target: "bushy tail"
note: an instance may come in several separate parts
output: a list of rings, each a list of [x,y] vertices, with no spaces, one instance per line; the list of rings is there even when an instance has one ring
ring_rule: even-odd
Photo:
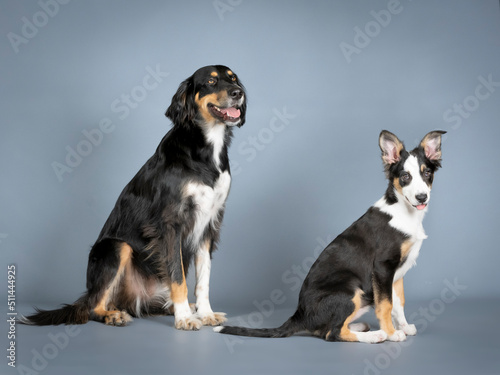
[[[34,314],[27,317],[23,317],[18,321],[23,324],[43,326],[48,325],[73,324],[84,324],[89,321],[90,311],[89,303],[87,294],[86,294],[72,304],[65,304],[60,309],[50,310],[42,310],[35,308],[37,312]]]
[[[299,331],[303,330],[302,326],[298,321],[295,315],[287,320],[283,325],[277,328],[269,328],[257,329],[242,327],[229,326],[225,326],[215,327],[213,331],[225,334],[244,336],[254,337],[277,338],[282,338],[291,336]]]

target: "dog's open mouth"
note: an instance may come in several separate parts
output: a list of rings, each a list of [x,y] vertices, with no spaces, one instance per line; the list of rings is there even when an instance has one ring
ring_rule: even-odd
[[[415,205],[411,203],[412,202],[408,199],[409,198],[405,196],[405,197],[409,204],[410,204],[415,208],[418,210],[422,210],[426,208],[427,207],[427,203],[423,203]]]
[[[239,109],[234,107],[222,108],[220,108],[212,104],[209,104],[208,107],[213,116],[225,122],[234,122],[239,120],[241,113]]]

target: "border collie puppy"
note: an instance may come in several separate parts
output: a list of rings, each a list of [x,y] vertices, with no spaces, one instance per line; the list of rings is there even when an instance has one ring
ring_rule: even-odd
[[[410,268],[414,266],[423,241],[426,237],[422,223],[429,202],[434,173],[441,165],[441,136],[445,131],[432,131],[425,136],[418,147],[408,152],[401,141],[394,134],[382,130],[379,140],[385,171],[389,184],[384,196],[361,217],[327,246],[312,266],[301,288],[297,310],[281,327],[273,329],[254,329],[239,327],[215,327],[214,331],[228,334],[258,337],[288,337],[298,332],[305,331],[329,341],[351,341],[371,343],[406,340],[406,335],[416,335],[415,325],[407,323],[404,313],[403,277]],[[380,324],[380,331],[366,331],[370,328],[364,323],[352,324],[373,305]]]
[[[50,311],[37,310],[35,314],[21,320],[22,323],[37,325],[84,324],[90,319],[114,326],[122,326],[132,321],[131,316],[175,314],[175,328],[187,330],[197,330],[203,325],[218,325],[226,320],[224,313],[213,313],[209,300],[209,281],[212,255],[217,243],[231,181],[228,151],[234,127],[245,124],[246,96],[244,88],[236,74],[226,66],[216,65],[201,68],[181,83],[166,113],[173,123],[173,127],[164,137],[153,155],[124,188],[90,252],[87,270],[87,290],[82,297],[72,304]],[[196,271],[196,305],[189,305],[186,274],[193,259]]]

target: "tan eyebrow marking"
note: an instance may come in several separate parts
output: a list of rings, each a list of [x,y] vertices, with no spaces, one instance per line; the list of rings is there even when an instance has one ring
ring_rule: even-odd
[[[209,74],[213,77],[218,77],[218,73],[216,72],[212,72]]]

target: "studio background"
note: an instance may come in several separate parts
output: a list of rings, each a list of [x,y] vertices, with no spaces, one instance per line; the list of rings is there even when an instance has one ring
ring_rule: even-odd
[[[383,128],[391,131],[413,149],[427,132],[438,129],[448,131],[443,140],[443,168],[437,172],[424,227],[429,238],[424,242],[417,265],[405,278],[407,300],[428,301],[439,298],[446,282],[462,284],[460,298],[471,301],[500,298],[498,231],[500,136],[500,8],[497,0],[389,1],[117,1],[40,1],[0,2],[1,135],[0,140],[0,264],[6,280],[7,265],[16,264],[17,300],[28,314],[32,304],[46,308],[74,301],[85,289],[87,255],[121,190],[151,155],[172,123],[163,115],[180,83],[202,65],[225,64],[237,73],[248,91],[247,123],[235,131],[230,153],[233,178],[218,249],[214,256],[211,281],[211,302],[215,311],[253,312],[278,289],[280,297],[272,309],[293,309],[297,302],[298,287],[319,251],[383,195],[386,185],[377,138]],[[6,300],[7,289],[3,287],[0,300]],[[191,269],[190,296],[194,287]]]

